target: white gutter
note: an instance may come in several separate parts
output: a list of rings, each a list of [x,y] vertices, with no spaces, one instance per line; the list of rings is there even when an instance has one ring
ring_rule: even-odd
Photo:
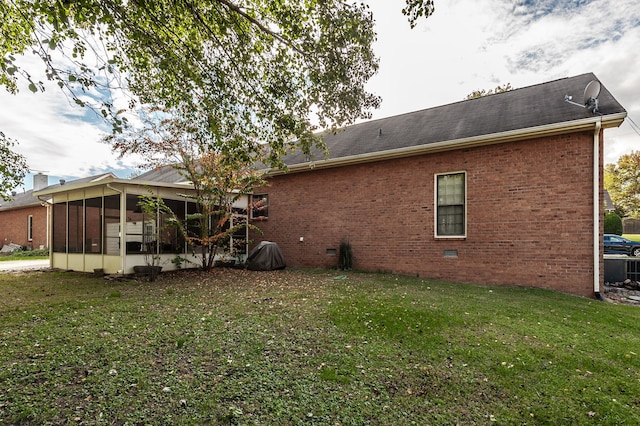
[[[594,151],[593,160],[593,254],[593,279],[594,293],[597,299],[603,300],[600,290],[600,247],[601,243],[600,234],[600,181],[599,177],[600,173],[600,156],[599,152],[600,138],[599,136],[602,126],[601,120],[595,122],[593,146]]]
[[[50,264],[51,266],[52,251],[52,247],[50,247],[50,207],[52,204],[49,200],[43,200],[40,195],[36,197],[46,208],[46,231],[45,244],[49,251]]]
[[[495,144],[564,133],[591,130],[596,122],[604,128],[620,126],[627,114],[625,113],[607,115],[604,123],[601,116],[584,118],[577,120],[503,132],[413,146],[324,160],[313,161],[291,165],[286,170],[274,169],[266,170],[267,175],[273,176],[287,173],[307,171],[316,168],[323,168],[336,167],[390,159],[443,151]]]
[[[122,194],[123,192],[123,191],[112,186],[111,183],[107,183],[109,184],[106,184],[106,187],[114,191],[115,192]]]

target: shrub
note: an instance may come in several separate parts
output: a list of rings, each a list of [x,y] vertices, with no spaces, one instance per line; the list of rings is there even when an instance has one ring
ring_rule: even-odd
[[[353,256],[352,253],[350,241],[344,240],[340,242],[339,253],[339,269],[344,270],[348,270],[352,269]]]
[[[623,230],[622,219],[614,211],[605,215],[604,222],[604,233],[610,234],[623,235]]]
[[[39,249],[29,250],[27,246],[23,246],[23,248],[12,253],[12,256],[21,257],[43,257],[49,256],[49,250],[47,249]]]

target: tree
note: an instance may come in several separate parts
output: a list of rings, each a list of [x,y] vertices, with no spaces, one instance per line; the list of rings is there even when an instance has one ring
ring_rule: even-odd
[[[604,220],[604,233],[609,234],[623,235],[623,228],[622,219],[614,211],[605,215]]]
[[[465,100],[473,99],[494,94],[502,93],[513,89],[510,83],[501,86],[500,85],[493,89],[486,91],[485,89],[479,90],[475,90],[466,96]]]
[[[233,0],[153,0],[142,2],[119,0],[46,1],[42,0],[6,0],[0,2],[0,54],[4,59],[0,64],[0,83],[15,93],[19,79],[25,80],[32,92],[44,90],[43,84],[21,67],[16,55],[31,51],[42,59],[47,78],[54,81],[79,105],[92,107],[112,123],[115,133],[127,126],[126,116],[113,101],[114,91],[124,89],[131,93],[129,113],[142,104],[149,103],[169,108],[183,104],[205,112],[212,137],[209,143],[219,150],[254,150],[258,141],[270,145],[269,163],[280,165],[279,156],[292,147],[293,140],[305,153],[321,141],[313,134],[318,128],[335,129],[370,116],[370,109],[378,107],[381,99],[365,90],[365,84],[378,70],[378,61],[371,48],[376,37],[372,13],[365,4],[349,4],[341,0],[311,1]],[[417,20],[433,13],[433,1],[407,0],[404,11],[413,27]]]
[[[635,218],[640,218],[640,151],[635,151],[621,156],[618,160],[617,164],[606,164],[604,171],[604,184],[617,210],[622,210],[623,214]]]
[[[16,145],[16,141],[6,137],[4,133],[0,132],[0,197],[4,200],[12,200],[10,192],[21,183],[22,183],[29,169],[27,165],[26,160],[23,155],[13,152],[12,148]]]
[[[265,184],[261,173],[256,169],[256,164],[264,158],[255,154],[248,156],[243,152],[220,152],[210,148],[208,139],[210,135],[206,121],[199,120],[185,107],[168,110],[154,109],[143,115],[144,120],[142,128],[125,130],[122,134],[107,136],[107,140],[120,155],[137,154],[145,159],[144,168],[163,167],[169,165],[174,168],[193,185],[193,194],[187,193],[181,195],[195,202],[196,212],[188,215],[186,222],[176,216],[160,198],[151,195],[142,197],[143,210],[154,211],[170,216],[170,225],[178,229],[190,245],[200,251],[200,264],[203,270],[210,270],[220,247],[227,246],[233,252],[235,247],[229,245],[233,233],[246,227],[256,228],[248,223],[247,214],[237,215],[233,206],[239,198],[251,193],[254,188]]]
[[[435,2],[432,0],[405,0],[406,6],[401,12],[407,16],[408,16],[409,23],[411,28],[414,28],[417,24],[418,20],[422,18],[427,18],[435,12]]]

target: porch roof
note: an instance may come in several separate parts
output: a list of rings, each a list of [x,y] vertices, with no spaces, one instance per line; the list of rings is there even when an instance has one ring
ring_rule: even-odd
[[[143,174],[135,178],[129,179],[119,178],[112,173],[107,173],[102,175],[79,179],[59,184],[51,185],[33,193],[33,197],[44,197],[80,189],[104,185],[130,185],[170,188],[190,189],[191,185],[187,182],[181,182],[177,180],[173,181],[162,181],[160,176]]]

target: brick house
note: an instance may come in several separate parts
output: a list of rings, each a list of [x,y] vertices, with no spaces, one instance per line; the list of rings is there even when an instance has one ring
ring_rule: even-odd
[[[590,73],[493,95],[354,125],[324,137],[330,153],[326,158],[319,151],[310,158],[296,152],[285,158],[289,171],[270,170],[269,185],[255,192],[254,199],[268,199],[268,210],[253,214],[264,234],[253,239],[277,242],[289,266],[336,267],[340,242],[347,239],[352,246],[354,269],[393,272],[458,282],[518,285],[547,288],[588,297],[598,296],[604,273],[601,244],[603,205],[602,163],[604,129],[621,125],[627,112],[603,86],[599,92],[597,111],[565,101],[565,94],[580,100],[588,83],[598,79]]]
[[[12,200],[2,200],[0,197],[0,248],[5,245],[12,244],[16,244],[27,247],[31,249],[48,248],[49,244],[47,222],[48,210],[47,203],[33,196],[33,192],[48,186],[48,176],[39,173],[34,175],[33,186],[34,189],[20,193],[14,192]]]

